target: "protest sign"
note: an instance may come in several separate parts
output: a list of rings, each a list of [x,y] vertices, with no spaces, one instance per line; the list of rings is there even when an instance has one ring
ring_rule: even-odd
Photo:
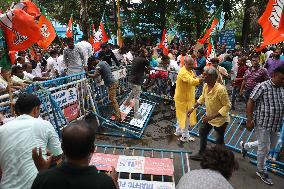
[[[90,164],[91,165],[95,165],[98,170],[111,171],[113,166],[116,169],[119,156],[117,155],[108,154],[98,153],[94,153],[94,154],[91,159]]]
[[[175,188],[175,184],[171,182],[166,182],[150,181],[142,180],[124,179],[120,179],[118,180],[119,188],[122,189],[173,189]]]

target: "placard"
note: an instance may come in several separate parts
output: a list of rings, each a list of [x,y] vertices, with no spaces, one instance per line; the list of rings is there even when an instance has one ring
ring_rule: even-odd
[[[117,165],[117,169],[115,169],[119,172],[123,172],[138,173],[144,173],[144,169],[145,157],[139,156],[126,156],[120,155],[118,161]]]
[[[124,179],[118,179],[118,184],[120,189],[175,189],[175,184],[171,182],[166,182],[150,181],[142,180]]]
[[[235,47],[235,30],[231,30],[233,29],[229,30],[221,30],[219,37],[219,41],[221,45],[227,44],[226,45],[226,49],[233,50]]]
[[[130,112],[131,110],[134,106],[134,100],[132,100],[134,99],[130,100],[130,105],[128,106],[123,105],[125,104],[126,100],[122,103],[120,107],[121,117],[121,121],[124,121],[127,116]],[[112,115],[111,120],[115,120],[115,117],[113,116]]]
[[[94,165],[96,166],[98,170],[111,171],[111,167],[115,168],[117,172],[138,173],[156,175],[160,175],[173,176],[174,172],[173,160],[169,158],[154,158],[139,156],[132,156],[118,155],[108,154],[98,153],[94,153],[92,159],[91,157],[90,165]]]
[[[111,171],[112,171],[112,167],[116,168],[119,156],[117,155],[108,154],[98,153],[94,153],[94,154],[91,159],[90,164],[91,165],[95,165],[98,170]]]
[[[161,175],[163,175],[172,176],[174,172],[173,161],[173,159],[167,158],[151,158],[145,157],[144,174]]]
[[[72,105],[65,108],[64,109],[64,115],[68,121],[69,122],[73,121],[74,120],[78,117],[79,113],[79,107],[78,102],[74,102],[76,103]]]
[[[140,119],[133,118],[130,122],[129,124],[134,126],[137,127],[142,128],[149,115],[151,111],[153,106],[150,104],[145,103],[141,103],[141,104],[138,111],[142,116],[142,118]]]

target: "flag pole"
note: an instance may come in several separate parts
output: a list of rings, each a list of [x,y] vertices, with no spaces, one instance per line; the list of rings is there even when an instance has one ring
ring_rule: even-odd
[[[120,0],[117,0],[117,36],[118,40],[117,40],[119,47],[122,47],[122,43],[121,30],[121,25],[120,10]]]
[[[8,82],[7,80],[8,84],[8,87],[7,85],[8,89],[9,99],[10,103],[10,107],[11,113],[14,118],[15,114],[13,100],[13,96],[11,86],[12,85],[11,78],[11,74],[8,78]]]

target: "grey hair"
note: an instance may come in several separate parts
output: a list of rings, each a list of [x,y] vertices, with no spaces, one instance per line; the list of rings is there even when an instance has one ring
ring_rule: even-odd
[[[186,56],[184,60],[186,63],[194,63],[194,59],[189,56]]]
[[[212,75],[216,80],[218,77],[218,71],[215,67],[211,66],[207,67],[204,68],[204,73],[209,74],[207,75]]]

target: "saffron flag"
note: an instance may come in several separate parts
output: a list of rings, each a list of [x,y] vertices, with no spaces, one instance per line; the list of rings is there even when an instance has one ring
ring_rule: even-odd
[[[15,4],[10,8],[13,9],[19,9],[23,10],[30,15],[36,18],[40,16],[41,15],[40,10],[34,3],[29,0],[25,0],[23,1]]]
[[[209,22],[206,27],[203,37],[198,40],[199,43],[203,44],[208,41],[212,32],[219,22],[221,18],[222,8],[222,6],[220,6],[217,10],[216,12],[211,18]]]
[[[94,37],[96,32],[95,29],[94,24],[92,24],[91,29],[89,41],[89,42],[93,47],[94,41]]]
[[[166,55],[168,55],[168,42],[167,31],[168,30],[164,29],[162,35],[162,40],[161,38],[160,46],[159,47],[163,50],[163,54]]]
[[[262,35],[263,35],[264,40],[260,48],[255,49],[259,51],[266,47],[268,45],[279,43],[283,41],[284,41],[284,16],[283,10],[284,4],[284,0],[269,0],[266,9],[263,14],[259,19],[258,22],[261,26],[263,29]]]
[[[54,28],[50,21],[45,17],[46,16],[41,15],[38,22],[38,25],[40,28],[41,33],[43,37],[44,38],[36,43],[41,47],[41,48],[46,49],[52,42],[55,38],[56,37],[56,33]]]
[[[35,23],[34,17],[28,14],[24,11],[20,9],[14,9],[8,11],[4,14],[0,14],[0,25],[2,26],[9,51],[20,51],[25,50],[43,38],[42,34],[41,34],[39,26]]]
[[[94,51],[98,51],[100,48],[101,43],[105,43],[106,42],[110,39],[107,34],[105,30],[103,22],[101,20],[99,28],[95,33],[94,37],[94,41],[93,45]]]
[[[73,30],[72,32],[73,28],[73,20],[72,15],[71,15],[68,25],[66,32],[66,37],[69,38],[73,38]]]

